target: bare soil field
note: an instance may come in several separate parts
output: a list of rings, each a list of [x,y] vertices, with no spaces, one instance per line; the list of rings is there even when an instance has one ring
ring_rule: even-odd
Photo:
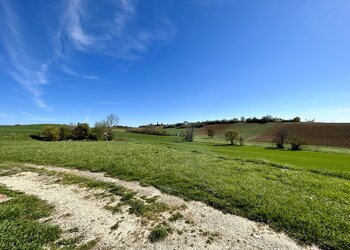
[[[303,140],[306,144],[313,145],[329,146],[342,147],[350,147],[350,123],[280,123],[282,124],[277,124],[260,135],[256,136],[253,141],[262,142],[271,142],[276,136],[278,132],[282,130],[286,130],[289,137],[294,137]]]

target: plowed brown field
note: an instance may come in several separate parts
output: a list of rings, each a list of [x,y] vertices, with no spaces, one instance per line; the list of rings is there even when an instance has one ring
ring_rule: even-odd
[[[304,141],[310,145],[337,146],[335,147],[350,147],[350,123],[280,123],[282,124],[277,124],[260,135],[254,138],[254,141],[261,142],[271,142],[275,137],[279,131],[283,129],[287,131],[289,137],[293,137],[298,138]]]

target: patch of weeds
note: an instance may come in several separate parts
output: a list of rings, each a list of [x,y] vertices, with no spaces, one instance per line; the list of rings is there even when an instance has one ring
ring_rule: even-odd
[[[104,208],[110,211],[114,214],[117,213],[121,213],[122,211],[121,206],[122,208],[122,204],[120,203],[116,204],[118,205],[106,205]]]
[[[148,203],[152,203],[156,202],[159,198],[159,196],[155,196],[148,198],[144,198],[144,200]]]
[[[181,213],[177,212],[176,213],[172,215],[169,219],[170,222],[174,222],[183,218],[183,215]]]
[[[110,229],[113,230],[117,230],[119,227],[120,221],[116,222],[113,226],[112,225]]]
[[[79,232],[79,227],[74,227],[68,230],[66,230],[70,233],[74,233]]]
[[[169,234],[169,227],[162,225],[157,225],[156,227],[152,229],[148,237],[149,241],[153,243],[156,242],[163,241]]]
[[[121,200],[123,202],[129,201],[129,200],[133,199],[136,193],[134,192],[127,192],[123,194]]]

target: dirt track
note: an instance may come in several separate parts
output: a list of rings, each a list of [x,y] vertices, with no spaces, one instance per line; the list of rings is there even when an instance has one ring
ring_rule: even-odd
[[[93,195],[99,191],[79,187],[75,185],[63,185],[56,182],[57,176],[53,176],[26,171],[16,175],[0,177],[0,183],[5,185],[12,189],[35,195],[55,206],[55,212],[51,219],[51,223],[58,224],[66,232],[63,237],[73,237],[79,235],[83,237],[82,242],[94,239],[100,240],[95,249],[304,249],[284,234],[273,232],[268,226],[259,224],[237,216],[226,214],[198,202],[187,202],[177,197],[164,194],[152,187],[142,187],[138,183],[122,181],[114,178],[106,177],[100,173],[92,173],[62,168],[27,165],[33,168],[43,168],[50,171],[61,172],[82,176],[105,182],[112,182],[137,192],[139,197],[144,196],[150,197],[159,196],[159,201],[164,202],[170,206],[177,207],[185,204],[180,212],[185,218],[172,222],[167,221],[170,215],[166,212],[161,216],[162,220],[167,222],[173,230],[171,234],[163,241],[156,243],[152,243],[147,239],[152,226],[160,222],[152,221],[145,224],[144,219],[127,212],[127,207],[118,213],[113,213],[104,207],[110,202],[109,198]],[[306,249],[316,249],[314,246]],[[112,229],[115,224],[116,228]]]

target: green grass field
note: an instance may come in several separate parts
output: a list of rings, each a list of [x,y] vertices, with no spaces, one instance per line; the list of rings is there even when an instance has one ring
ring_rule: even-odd
[[[37,219],[48,217],[53,210],[53,207],[33,196],[25,195],[21,193],[10,190],[0,185],[0,193],[6,195],[12,199],[2,204],[0,202],[0,249],[42,249],[43,246],[53,242],[59,238],[61,232],[58,226],[51,226],[47,224],[38,222]],[[0,166],[0,168],[4,168],[4,166]]]
[[[228,146],[221,144],[200,142],[186,143],[179,137],[134,134],[118,131],[116,140],[108,142],[76,142],[72,141],[52,142],[19,139],[15,140],[0,136],[0,161],[4,163],[9,162],[25,162],[55,165],[95,171],[102,171],[126,180],[136,180],[145,185],[152,185],[166,192],[190,199],[202,201],[218,209],[269,224],[272,228],[283,231],[303,244],[315,244],[323,248],[350,249],[350,184],[349,180],[350,166],[350,154],[311,152],[306,151],[296,152],[285,150],[275,150],[250,146]]]

